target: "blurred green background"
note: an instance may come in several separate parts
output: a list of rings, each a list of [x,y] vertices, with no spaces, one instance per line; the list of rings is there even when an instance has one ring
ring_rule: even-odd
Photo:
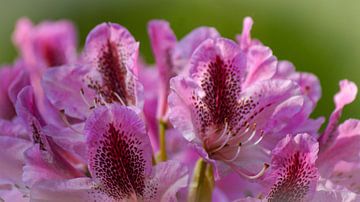
[[[138,0],[63,0],[59,1],[47,0],[1,0],[0,13],[0,63],[10,63],[16,58],[16,51],[11,44],[11,35],[16,21],[19,17],[26,16],[36,22],[47,19],[71,19],[78,28],[79,45],[83,44],[87,33],[97,24],[106,21],[116,22],[128,28],[139,42],[141,40],[141,52],[148,62],[153,62],[145,25],[150,19],[157,18],[168,20],[179,38],[197,26],[206,25],[216,27],[223,36],[232,38],[242,30],[242,21],[245,16],[252,16],[255,22],[252,35],[271,47],[275,55],[280,59],[286,59],[292,61],[296,66],[298,70],[312,72],[320,78],[323,91],[323,95],[313,116],[321,115],[328,116],[334,108],[333,95],[338,89],[338,80],[346,78],[352,80],[360,85],[360,1],[354,0],[345,0],[341,1],[323,0],[314,1],[310,0],[296,1],[276,0],[272,1],[266,0],[220,1],[212,0],[194,0],[188,1],[182,0],[162,1]],[[360,118],[360,98],[352,104],[346,108],[344,117]]]

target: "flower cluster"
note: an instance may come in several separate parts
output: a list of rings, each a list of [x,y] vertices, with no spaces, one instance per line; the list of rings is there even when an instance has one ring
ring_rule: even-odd
[[[236,37],[236,41],[221,37],[215,28],[207,27],[196,28],[179,41],[167,21],[155,20],[148,23],[148,32],[156,65],[147,65],[139,55],[139,44],[127,29],[115,23],[102,23],[88,33],[82,53],[77,52],[75,27],[69,21],[43,22],[35,26],[27,19],[18,20],[13,37],[13,41],[20,54],[15,62],[0,69],[0,199],[6,201],[224,201],[360,201],[360,120],[351,119],[338,123],[344,106],[354,101],[358,88],[352,81],[340,80],[340,90],[334,97],[335,107],[324,130],[320,130],[325,119],[321,117],[314,119],[310,117],[321,95],[321,86],[316,76],[310,73],[298,72],[290,62],[277,60],[270,48],[250,36],[253,20],[247,16],[244,21],[242,33]]]

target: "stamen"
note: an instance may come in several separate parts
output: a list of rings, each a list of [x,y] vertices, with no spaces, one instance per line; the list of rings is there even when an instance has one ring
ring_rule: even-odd
[[[209,153],[214,153],[218,151],[224,147],[227,143],[229,141],[230,137],[228,134],[228,124],[226,120],[225,121],[225,126],[223,131],[219,138],[213,143],[213,145],[217,145],[224,137],[226,138],[219,147],[216,148]]]
[[[123,101],[119,95],[115,92],[113,92],[113,93],[120,103],[124,106],[126,106],[125,102]]]
[[[97,103],[99,102],[97,98],[96,97],[93,101],[94,105],[93,104],[94,108],[96,108],[98,107]]]
[[[260,143],[264,136],[264,131],[262,129],[261,133],[261,136],[260,137],[257,141],[252,144],[252,146],[255,146]]]
[[[253,131],[248,139],[244,142],[242,143],[245,144],[249,142],[253,139],[256,134],[256,132],[258,131],[254,130]]]
[[[72,127],[72,126],[69,122],[65,114],[65,110],[63,109],[61,110],[60,111],[60,116],[63,121],[67,127],[74,131],[75,133],[82,134],[80,131]]]
[[[85,97],[85,93],[83,89],[82,87],[80,90],[80,94],[83,101],[89,108],[90,110],[93,106],[90,105],[88,101],[87,101]]]
[[[219,154],[221,157],[223,161],[230,162],[234,161],[239,155],[240,154],[241,146],[239,146],[238,145],[237,150],[235,154],[231,159],[227,159],[221,154]]]
[[[242,176],[248,179],[255,179],[259,178],[264,175],[265,171],[269,168],[269,164],[265,163],[264,163],[263,167],[257,174],[253,175],[249,175],[240,170],[237,166],[232,163],[227,164],[235,171]]]

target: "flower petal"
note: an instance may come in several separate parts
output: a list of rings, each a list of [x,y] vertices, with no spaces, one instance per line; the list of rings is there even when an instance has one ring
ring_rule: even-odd
[[[13,41],[20,50],[22,56],[29,69],[30,73],[36,69],[42,69],[49,67],[57,66],[74,62],[76,58],[76,32],[74,27],[71,22],[63,20],[54,22],[46,21],[36,26],[33,26],[31,21],[26,18],[22,18],[17,23],[13,37]]]
[[[0,119],[3,119],[10,120],[16,115],[14,107],[9,95],[9,88],[16,77],[18,75],[19,71],[18,69],[11,67],[0,67],[0,107],[1,105],[0,114]]]
[[[209,39],[202,43],[193,54],[191,61],[190,73],[192,80],[196,83],[197,87],[188,89],[192,91],[183,94],[177,93],[183,96],[191,96],[192,104],[193,121],[197,126],[197,135],[202,139],[209,135],[207,131],[221,128],[225,125],[226,118],[229,122],[229,126],[233,127],[236,121],[236,114],[238,106],[239,95],[241,91],[241,84],[245,67],[245,58],[237,44],[229,40],[222,38],[218,38],[216,39]],[[186,97],[182,99],[190,99]]]
[[[148,190],[146,183],[146,178],[151,174],[152,160],[151,156],[152,154],[150,141],[146,133],[144,124],[136,114],[135,112],[118,104],[98,108],[89,118],[86,123],[84,131],[87,139],[89,154],[89,169],[92,176],[99,185],[97,189],[100,192],[115,200],[123,200],[131,198],[143,198]]]
[[[90,178],[74,178],[76,179],[58,181],[60,180],[47,180],[39,182],[31,188],[31,201],[38,202],[50,201],[55,202],[61,202],[65,201],[70,202],[83,202],[95,199],[91,197],[91,189],[94,185]]]
[[[273,56],[271,49],[262,45],[255,45],[250,47],[247,53],[247,74],[246,79],[243,84],[244,88],[245,88],[256,82],[269,79],[273,77],[275,74],[277,70],[277,60],[275,56]]]
[[[324,177],[328,176],[334,168],[337,163],[344,161],[351,163],[358,164],[360,157],[359,155],[360,151],[360,121],[351,119],[346,121],[338,127],[337,131],[335,131],[336,140],[334,140],[333,144],[328,146],[327,149],[321,152],[318,159],[317,164],[322,175]]]
[[[332,143],[336,138],[336,133],[333,132],[336,130],[337,125],[342,113],[344,106],[353,102],[357,94],[357,88],[356,84],[350,81],[346,80],[341,80],[339,86],[340,84],[340,90],[334,97],[335,105],[335,109],[330,116],[328,124],[325,130],[321,136],[320,137],[320,146],[321,150],[325,149],[328,146],[332,144]]]
[[[220,37],[220,35],[216,29],[211,27],[200,27],[193,30],[178,42],[174,48],[172,55],[173,65],[174,70],[177,74],[184,73],[186,76],[189,72],[189,63],[191,56],[196,49],[201,43],[207,39],[214,39]]]
[[[270,201],[307,201],[311,198],[316,186],[318,176],[316,167],[315,166],[315,162],[317,158],[318,148],[318,142],[308,134],[299,134],[294,137],[289,135],[279,142],[277,146],[272,152],[271,172],[269,174],[270,178],[267,178],[273,180],[270,192],[266,198]]]
[[[117,24],[111,23],[104,23],[97,26],[91,31],[87,37],[84,52],[84,65],[89,65],[91,71],[85,79],[88,87],[96,92],[99,100],[102,100],[107,103],[118,102],[128,105],[137,106],[137,104],[142,104],[141,96],[140,92],[142,88],[141,84],[136,80],[137,70],[138,49],[139,45],[127,29]]]
[[[302,94],[307,97],[308,97],[312,104],[311,107],[312,111],[314,109],[317,103],[321,96],[321,87],[319,79],[314,75],[310,73],[304,72],[296,72],[294,66],[291,62],[287,61],[279,61],[278,66],[278,70],[275,76],[275,78],[282,79],[289,79],[295,81],[301,88]]]
[[[168,22],[163,20],[153,20],[148,23],[148,31],[154,56],[155,56],[156,65],[159,71],[159,75],[162,80],[167,83],[168,81],[174,74],[173,66],[171,57],[172,51],[175,46],[176,42],[176,37],[171,28]]]
[[[88,71],[84,67],[80,65],[76,66],[69,65],[48,69],[44,74],[42,80],[42,85],[44,89],[46,97],[52,105],[59,110],[63,110],[66,115],[84,120],[90,113],[90,107],[88,103],[92,101],[86,99],[86,98],[95,96],[93,92],[88,89],[82,81]],[[83,98],[81,94],[84,94]]]
[[[27,186],[32,187],[35,183],[44,180],[59,179],[68,179],[83,176],[74,168],[63,158],[55,151],[42,151],[39,145],[35,145],[24,153],[25,157],[25,161],[26,163],[23,170],[22,180]]]
[[[2,151],[0,157],[0,162],[2,162],[0,165],[0,179],[5,179],[10,181],[14,183],[15,184],[22,184],[21,177],[23,170],[24,161],[24,157],[23,152],[31,146],[31,142],[23,139],[13,137],[1,136],[0,137],[0,148],[2,148]]]
[[[187,187],[188,183],[188,175],[187,168],[181,164],[177,162],[173,161],[168,161],[163,163],[158,164],[154,167],[153,174],[154,175],[149,183],[151,186],[156,188],[156,194],[152,193],[148,193],[147,200],[155,201],[168,202],[176,202],[177,198],[176,193],[182,188]]]

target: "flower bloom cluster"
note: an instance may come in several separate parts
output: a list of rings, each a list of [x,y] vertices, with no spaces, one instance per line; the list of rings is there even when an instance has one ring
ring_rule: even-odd
[[[75,27],[69,21],[43,22],[34,26],[29,19],[19,19],[13,35],[13,42],[19,53],[18,59],[12,64],[0,68],[0,200],[9,201],[170,201],[300,201],[360,201],[360,120],[351,119],[339,124],[343,107],[354,101],[358,88],[352,81],[340,80],[340,91],[334,96],[335,108],[323,130],[319,130],[326,119],[322,118],[309,118],[321,96],[321,86],[316,76],[310,73],[298,72],[290,62],[277,60],[270,48],[250,36],[253,20],[247,16],[244,21],[242,33],[237,36],[235,41],[223,37],[212,27],[197,27],[179,41],[167,21],[155,20],[148,23],[148,32],[155,61],[155,65],[147,65],[139,55],[139,43],[126,28],[114,23],[103,23],[91,30],[80,53],[77,52]]]

